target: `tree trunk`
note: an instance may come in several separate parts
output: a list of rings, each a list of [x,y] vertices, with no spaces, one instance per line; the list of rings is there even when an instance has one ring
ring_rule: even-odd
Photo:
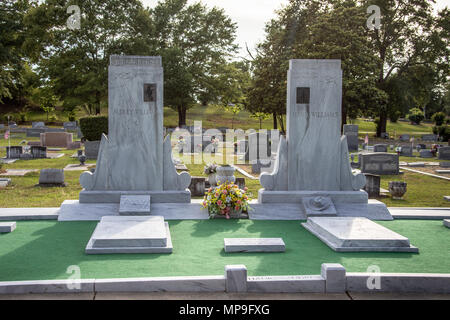
[[[179,122],[178,126],[181,128],[182,126],[186,126],[186,110],[187,110],[185,106],[178,106],[177,108],[179,120]]]
[[[100,115],[101,113],[101,107],[100,96],[100,92],[96,92],[96,96],[95,113],[96,115]]]
[[[387,132],[386,130],[387,126],[387,110],[384,109],[386,108],[381,108],[379,115],[379,122],[377,126],[377,134],[376,132],[377,137],[381,137],[381,134]]]
[[[346,123],[347,125],[347,109],[343,102],[342,104],[341,117],[342,121],[341,122],[341,135],[343,132],[343,127]]]
[[[281,134],[286,135],[286,131],[284,125],[283,116],[281,115],[279,115],[278,118],[280,125],[280,130]]]
[[[277,114],[275,113],[273,113],[273,127],[275,130],[278,129]]]

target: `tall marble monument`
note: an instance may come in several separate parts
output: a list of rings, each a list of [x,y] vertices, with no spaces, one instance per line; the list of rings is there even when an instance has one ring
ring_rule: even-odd
[[[80,194],[80,203],[97,203],[120,202],[121,195],[151,195],[151,202],[190,202],[190,193],[188,189],[190,182],[190,175],[186,173],[178,174],[173,166],[170,140],[168,136],[164,142],[163,129],[163,71],[161,57],[125,56],[111,56],[108,76],[109,102],[109,132],[108,137],[103,135],[97,160],[97,166],[94,173],[84,172],[80,178],[80,182],[84,189]]]
[[[335,206],[336,215],[355,215],[368,216],[368,200],[367,193],[361,190],[365,184],[365,176],[359,172],[353,172],[350,164],[348,148],[346,137],[340,135],[341,121],[342,77],[341,60],[291,60],[288,75],[287,102],[287,137],[280,139],[278,155],[273,172],[261,174],[260,181],[263,188],[259,192],[259,203],[302,203],[305,213],[317,216],[322,212],[328,216],[331,207]],[[386,208],[386,214],[390,216]]]

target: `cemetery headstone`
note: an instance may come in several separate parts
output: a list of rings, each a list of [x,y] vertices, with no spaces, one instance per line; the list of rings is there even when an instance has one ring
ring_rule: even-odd
[[[39,186],[49,187],[58,186],[65,186],[64,171],[63,169],[55,169],[51,168],[53,169],[43,169],[40,171],[39,182]]]
[[[400,134],[399,140],[402,142],[408,142],[410,139],[410,135],[408,134],[402,134],[401,136]]]
[[[75,131],[78,129],[78,125],[76,121],[70,121],[68,122],[64,122],[63,125],[64,129],[68,130]]]
[[[388,146],[384,144],[376,144],[378,145],[374,145],[374,152],[384,152],[384,153],[388,152]]]
[[[31,153],[35,159],[47,158],[47,147],[37,146],[31,146]]]
[[[248,135],[248,147],[245,154],[245,160],[250,162],[252,164],[256,164],[262,159],[264,163],[271,162],[266,159],[270,159],[271,153],[271,146],[269,137],[267,132],[258,132],[256,133],[252,133]]]
[[[36,127],[34,128],[27,128],[26,131],[26,136],[29,137],[40,137],[41,134],[46,132],[46,128]]]
[[[45,123],[43,122],[32,122],[32,128],[45,128]]]
[[[450,147],[441,147],[438,152],[439,156],[437,157],[441,160],[450,160]]]
[[[365,184],[365,177],[361,174],[353,175],[349,160],[349,155],[346,137],[340,135],[341,128],[342,73],[340,60],[305,60],[290,60],[288,75],[287,106],[287,132],[286,139],[280,138],[280,151],[272,174],[262,173],[259,179],[265,191],[259,193],[260,198],[264,198],[264,194],[273,191],[327,191],[360,190]]]
[[[399,175],[399,157],[397,154],[383,153],[368,153],[366,154],[360,154],[361,164],[361,171],[364,173],[369,173],[377,175]]]
[[[23,147],[21,146],[10,146],[6,147],[6,158],[11,159],[19,159],[23,152]]]
[[[401,146],[400,155],[403,156],[412,157],[413,155],[413,150],[412,146]]]
[[[433,142],[437,141],[437,136],[433,134],[425,134],[427,135],[422,135],[421,138],[422,141]]]
[[[347,138],[347,142],[349,151],[358,151],[358,130],[359,126],[357,125],[344,125],[343,128],[343,132],[344,134]]]
[[[432,150],[422,149],[418,152],[420,153],[420,157],[423,158],[433,158],[433,153],[430,151]]]
[[[366,180],[366,186],[365,184],[364,189],[368,194],[370,199],[371,198],[376,198],[380,196],[380,181],[381,179],[379,175],[376,175],[367,173],[365,174]]]
[[[73,141],[73,133],[61,132],[45,132],[47,133],[42,133],[40,136],[41,144],[42,146],[67,148],[70,146]]]
[[[88,159],[97,159],[100,147],[100,141],[85,141],[84,144],[85,151],[85,155],[87,158]]]
[[[122,194],[131,194],[135,192],[151,195],[152,202],[190,202],[190,193],[187,189],[190,184],[190,176],[187,172],[177,173],[172,160],[172,150],[170,137],[163,138],[163,71],[161,57],[129,56],[120,56],[112,55],[110,59],[110,64],[108,74],[108,138],[104,134],[100,145],[95,173],[85,172],[80,176],[80,182],[84,189],[80,192],[80,202],[119,202]],[[171,191],[169,197],[165,191]]]

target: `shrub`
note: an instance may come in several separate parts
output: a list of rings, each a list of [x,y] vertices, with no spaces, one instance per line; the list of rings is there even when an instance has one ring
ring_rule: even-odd
[[[412,108],[409,113],[408,118],[411,122],[416,124],[419,125],[424,118],[424,115],[422,111],[418,108]]]
[[[391,113],[390,112],[389,118],[392,123],[397,123],[398,120],[401,115],[401,112],[400,111],[396,111]]]
[[[442,126],[446,117],[444,113],[442,112],[437,112],[432,116],[432,120],[435,124],[437,126]]]
[[[108,134],[108,117],[104,116],[94,116],[90,117],[80,118],[80,128],[83,134],[84,138],[90,141],[96,141],[101,140],[102,133]]]
[[[20,114],[19,112],[19,117],[21,122],[26,122],[27,120],[27,113],[25,112],[21,112]]]
[[[433,133],[440,136],[439,137],[443,140],[442,141],[446,142],[450,140],[450,126],[446,125],[444,126],[434,126],[433,129]]]

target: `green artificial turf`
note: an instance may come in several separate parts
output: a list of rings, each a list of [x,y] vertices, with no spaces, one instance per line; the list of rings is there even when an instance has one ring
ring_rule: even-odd
[[[320,274],[321,263],[340,263],[345,266],[348,272],[365,272],[369,266],[377,265],[382,272],[421,273],[450,273],[450,230],[444,227],[441,221],[415,221],[401,220],[379,223],[409,238],[412,244],[420,249],[420,254],[404,253],[336,253],[307,231],[296,221],[202,220],[204,221],[169,221],[174,249],[172,254],[127,254],[105,255],[85,255],[84,250],[97,222],[85,222],[27,221],[17,223],[17,229],[9,234],[0,235],[0,281],[67,279],[70,275],[65,272],[70,265],[79,265],[81,273],[83,279],[102,278],[213,275],[224,274],[224,265],[243,264],[247,266],[249,275],[297,275]],[[283,237],[287,248],[286,253],[224,253],[222,239],[226,237]]]

